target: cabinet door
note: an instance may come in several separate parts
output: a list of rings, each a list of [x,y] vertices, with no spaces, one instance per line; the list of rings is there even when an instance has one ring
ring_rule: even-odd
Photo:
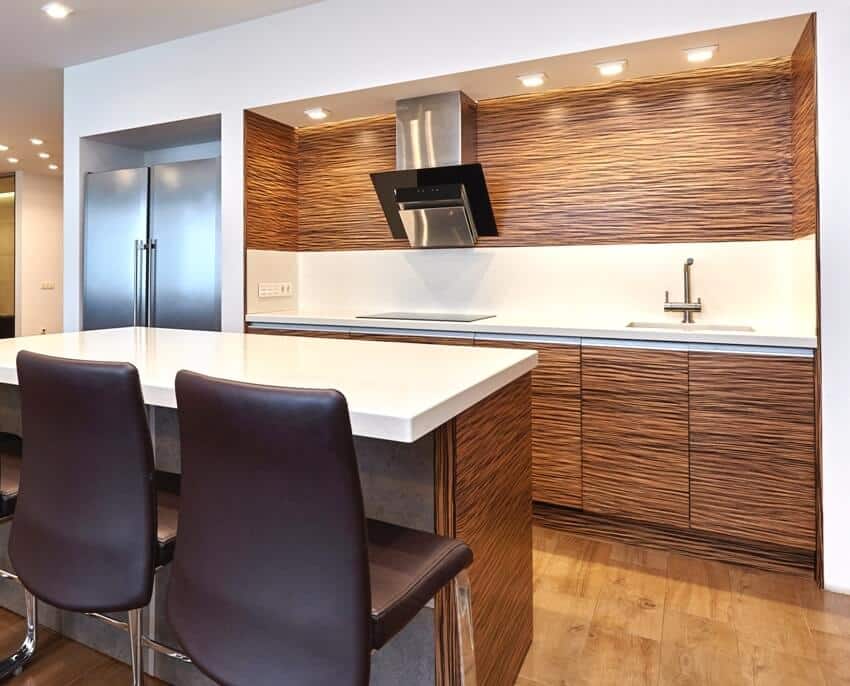
[[[553,344],[549,343],[480,340],[476,338],[475,344],[479,346],[528,349],[538,351],[538,365],[532,373],[532,473],[533,497],[535,501],[576,508],[582,506],[581,427],[580,404],[580,347],[576,345]]]
[[[814,368],[812,359],[801,358],[709,353],[690,353],[691,487],[691,528],[716,534],[810,550],[815,550],[815,443]]]
[[[586,511],[687,528],[689,522],[688,469],[688,360],[686,351],[596,347],[582,346],[582,416],[583,506]]]
[[[430,344],[453,345],[473,345],[473,340],[472,336],[464,337],[442,336],[432,335],[416,335],[385,333],[369,333],[354,331],[350,331],[350,338],[353,339],[392,342],[421,343]]]
[[[247,328],[245,333],[252,333],[270,335],[282,335],[302,337],[337,338],[349,338],[347,330],[336,331],[299,329],[287,329],[271,328],[267,329],[261,328]]]

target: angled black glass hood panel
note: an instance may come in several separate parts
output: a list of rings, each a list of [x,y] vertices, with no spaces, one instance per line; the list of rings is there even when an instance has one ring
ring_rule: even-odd
[[[460,165],[384,172],[371,174],[372,181],[392,233],[393,237],[403,239],[407,237],[399,212],[399,199],[396,195],[396,189],[424,188],[423,197],[436,197],[441,195],[439,187],[464,186],[478,235],[483,236],[497,236],[496,224],[482,167],[479,163]],[[406,192],[401,194],[403,198],[409,198],[410,194]]]

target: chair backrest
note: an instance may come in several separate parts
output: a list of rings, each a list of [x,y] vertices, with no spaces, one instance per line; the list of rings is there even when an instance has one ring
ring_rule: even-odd
[[[331,684],[364,686],[368,684],[370,651],[370,595],[367,540],[361,488],[346,399],[336,391],[275,388],[225,381],[183,371],[176,378],[182,466],[180,529],[167,599],[168,617],[185,651],[201,670],[218,682],[259,686],[288,683],[302,686]]]
[[[36,596],[59,608],[77,611],[116,611],[143,607],[149,602],[153,586],[155,530],[154,458],[137,368],[125,363],[76,361],[24,352],[17,359],[24,441],[21,482],[9,543],[9,555],[22,583]]]

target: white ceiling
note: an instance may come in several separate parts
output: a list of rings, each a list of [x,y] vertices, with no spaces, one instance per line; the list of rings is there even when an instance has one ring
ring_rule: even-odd
[[[39,10],[48,0],[4,0],[0,6],[0,144],[9,146],[9,152],[0,152],[0,173],[17,170],[48,173],[47,164],[53,162],[62,163],[62,68],[276,13],[311,3],[317,0],[158,0],[62,0],[76,11],[64,21],[51,20]],[[38,149],[28,142],[31,137],[42,138],[46,143]],[[47,151],[54,157],[46,162],[38,158],[37,152]],[[20,163],[13,166],[6,161],[9,156],[19,157]]]
[[[715,66],[791,55],[809,17],[802,15],[619,46],[432,78],[428,79],[292,102],[273,104],[255,109],[258,113],[296,127],[316,125],[303,114],[306,108],[323,107],[331,112],[328,122],[395,112],[395,100],[460,89],[476,100],[481,100],[534,91],[605,83],[611,81],[599,75],[596,65],[606,61],[627,60],[627,67],[620,80],[680,72],[706,66]],[[718,52],[710,62],[699,64],[687,63],[684,51],[691,48],[718,45]],[[515,77],[538,72],[545,72],[549,79],[541,89],[525,89]]]

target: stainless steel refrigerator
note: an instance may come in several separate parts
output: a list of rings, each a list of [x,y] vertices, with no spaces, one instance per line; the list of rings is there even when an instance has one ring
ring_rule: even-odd
[[[220,159],[201,160],[90,174],[86,176],[84,222],[83,287],[83,328],[87,330],[132,326],[206,330],[221,330],[220,283]]]

